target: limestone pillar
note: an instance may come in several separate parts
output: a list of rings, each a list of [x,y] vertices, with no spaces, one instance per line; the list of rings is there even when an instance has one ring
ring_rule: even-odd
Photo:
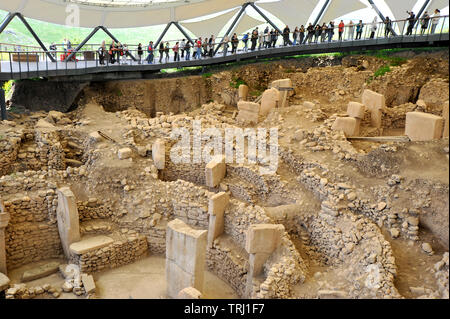
[[[188,287],[196,288],[200,293],[203,291],[204,271],[206,256],[207,230],[197,230],[192,228],[179,219],[175,219],[167,224],[166,241],[166,272],[167,294],[169,298],[177,298],[180,291]]]
[[[247,297],[251,297],[253,289],[253,278],[259,276],[263,271],[264,264],[273,252],[277,249],[281,242],[281,237],[284,232],[284,225],[266,224],[255,224],[249,226],[246,235],[245,249],[249,254],[249,269],[247,277],[246,294]]]
[[[216,194],[209,199],[209,205],[208,209],[209,215],[209,226],[207,239],[208,247],[212,247],[214,240],[222,234],[224,230],[224,213],[229,202],[229,195],[224,192]]]
[[[3,202],[0,201],[0,273],[7,274],[6,253],[5,232],[10,219],[10,217],[9,213],[4,210]]]
[[[241,84],[239,87],[238,91],[239,101],[247,101],[248,97],[249,87],[246,85],[245,84]]]
[[[62,246],[66,257],[69,258],[70,256],[70,246],[72,243],[80,241],[79,216],[77,208],[76,200],[75,196],[69,187],[63,187],[57,190],[58,199],[57,214],[57,218],[58,228]]]
[[[226,169],[225,156],[223,155],[218,155],[214,157],[213,157],[211,161],[205,166],[205,182],[206,186],[210,187],[214,187],[218,186],[225,176],[226,174]]]
[[[287,98],[289,93],[288,89],[293,89],[293,85],[291,79],[287,78],[289,79],[284,79],[273,81],[270,86],[271,88],[275,88],[279,90],[280,94],[279,107],[287,107]]]

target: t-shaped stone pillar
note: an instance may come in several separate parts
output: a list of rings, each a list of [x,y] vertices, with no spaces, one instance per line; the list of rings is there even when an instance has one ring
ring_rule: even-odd
[[[250,298],[253,286],[253,278],[261,274],[263,269],[264,264],[273,252],[277,249],[281,242],[281,237],[285,230],[283,225],[277,224],[254,224],[249,226],[246,236],[245,248],[249,255],[249,271],[247,277],[246,295]]]
[[[183,289],[191,286],[201,292],[203,291],[204,270],[206,255],[206,248],[207,230],[197,230],[192,228],[179,219],[175,219],[167,224],[166,241],[166,272],[167,294],[169,298],[177,298],[179,292]]]
[[[208,238],[207,236],[208,247],[212,247],[214,240],[222,234],[224,230],[224,213],[228,205],[229,201],[229,196],[226,192],[221,192],[214,195],[209,199],[209,205],[208,209],[209,215],[209,221]]]
[[[6,253],[5,235],[5,231],[10,219],[10,217],[9,213],[5,211],[4,206],[2,201],[0,199],[0,273],[7,274]]]
[[[63,187],[57,190],[58,199],[57,214],[57,220],[59,233],[63,249],[66,257],[70,259],[70,248],[69,248],[72,243],[80,241],[79,216],[77,208],[76,200],[75,196],[69,187]]]

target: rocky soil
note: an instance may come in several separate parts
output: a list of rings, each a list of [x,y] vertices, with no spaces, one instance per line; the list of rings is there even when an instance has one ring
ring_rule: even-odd
[[[77,109],[66,114],[44,111],[15,115],[14,120],[0,123],[1,165],[0,192],[6,208],[24,218],[12,221],[13,226],[27,230],[35,221],[26,217],[34,207],[49,215],[40,219],[54,227],[55,198],[50,190],[69,185],[77,197],[83,232],[121,234],[125,242],[134,236],[146,236],[149,253],[164,253],[165,225],[174,218],[185,218],[191,226],[207,229],[207,198],[218,191],[230,192],[232,200],[225,218],[225,232],[208,251],[208,269],[228,283],[241,298],[248,265],[248,255],[243,248],[246,228],[253,223],[282,223],[286,230],[281,247],[266,263],[263,276],[254,283],[253,298],[448,298],[449,156],[449,138],[428,142],[378,141],[353,141],[330,128],[335,118],[346,111],[348,101],[360,101],[363,90],[367,88],[385,95],[387,105],[381,129],[369,128],[369,118],[362,119],[362,136],[403,136],[405,113],[415,110],[441,115],[443,103],[449,99],[448,51],[407,57],[382,76],[375,77],[375,71],[393,61],[369,56],[350,56],[338,59],[319,58],[302,61],[294,60],[248,65],[202,77],[99,84],[92,84],[85,89]],[[291,78],[295,90],[289,94],[289,107],[274,109],[255,126],[261,128],[278,128],[279,146],[279,164],[276,173],[262,176],[257,169],[265,164],[228,164],[226,176],[217,188],[205,187],[204,164],[174,164],[166,157],[166,168],[158,171],[152,158],[152,144],[158,137],[171,145],[171,131],[184,126],[191,133],[194,120],[201,120],[203,129],[250,128],[236,120],[238,91],[233,85],[239,79],[249,86],[250,100],[256,100],[273,80]],[[40,206],[23,205],[22,196],[37,197],[38,192],[43,192]],[[14,286],[7,295],[34,294],[21,286]],[[131,157],[120,160],[116,152],[125,147],[131,148]],[[53,289],[46,287],[42,290],[56,297]],[[55,248],[54,254],[47,258],[60,256],[61,251]],[[6,235],[15,244],[14,234]],[[24,259],[16,257],[17,267]],[[100,137],[98,130],[111,139]]]

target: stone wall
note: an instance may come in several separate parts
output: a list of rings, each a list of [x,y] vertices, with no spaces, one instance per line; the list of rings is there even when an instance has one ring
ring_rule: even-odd
[[[7,263],[8,269],[13,269],[25,264],[49,258],[61,257],[62,251],[58,230],[55,221],[55,213],[53,209],[53,202],[57,200],[53,188],[49,190],[22,196],[7,200],[4,202],[6,210],[10,213],[11,219],[9,224],[6,229],[6,241]]]
[[[79,265],[82,272],[91,273],[105,269],[114,268],[131,263],[145,256],[148,248],[147,244],[147,240],[145,236],[139,235],[137,236],[132,235],[125,237],[121,240],[117,240],[111,244],[105,247],[87,252],[80,255],[75,255],[70,258],[72,262]]]

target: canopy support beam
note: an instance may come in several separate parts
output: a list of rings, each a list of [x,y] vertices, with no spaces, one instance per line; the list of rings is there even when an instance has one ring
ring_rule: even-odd
[[[378,8],[373,1],[374,0],[368,0],[368,1],[372,7],[377,13],[378,15],[382,20],[384,23],[386,20],[386,19],[379,9]],[[395,36],[397,36],[396,32],[395,32],[392,27],[391,29],[391,33]]]
[[[54,62],[56,61],[52,55],[50,53],[37,35],[28,23],[21,13],[17,12],[13,13],[9,13],[0,26],[0,35],[4,30],[15,17],[17,16],[22,22],[31,34],[36,41],[37,41],[40,46],[45,52],[51,61]]]

